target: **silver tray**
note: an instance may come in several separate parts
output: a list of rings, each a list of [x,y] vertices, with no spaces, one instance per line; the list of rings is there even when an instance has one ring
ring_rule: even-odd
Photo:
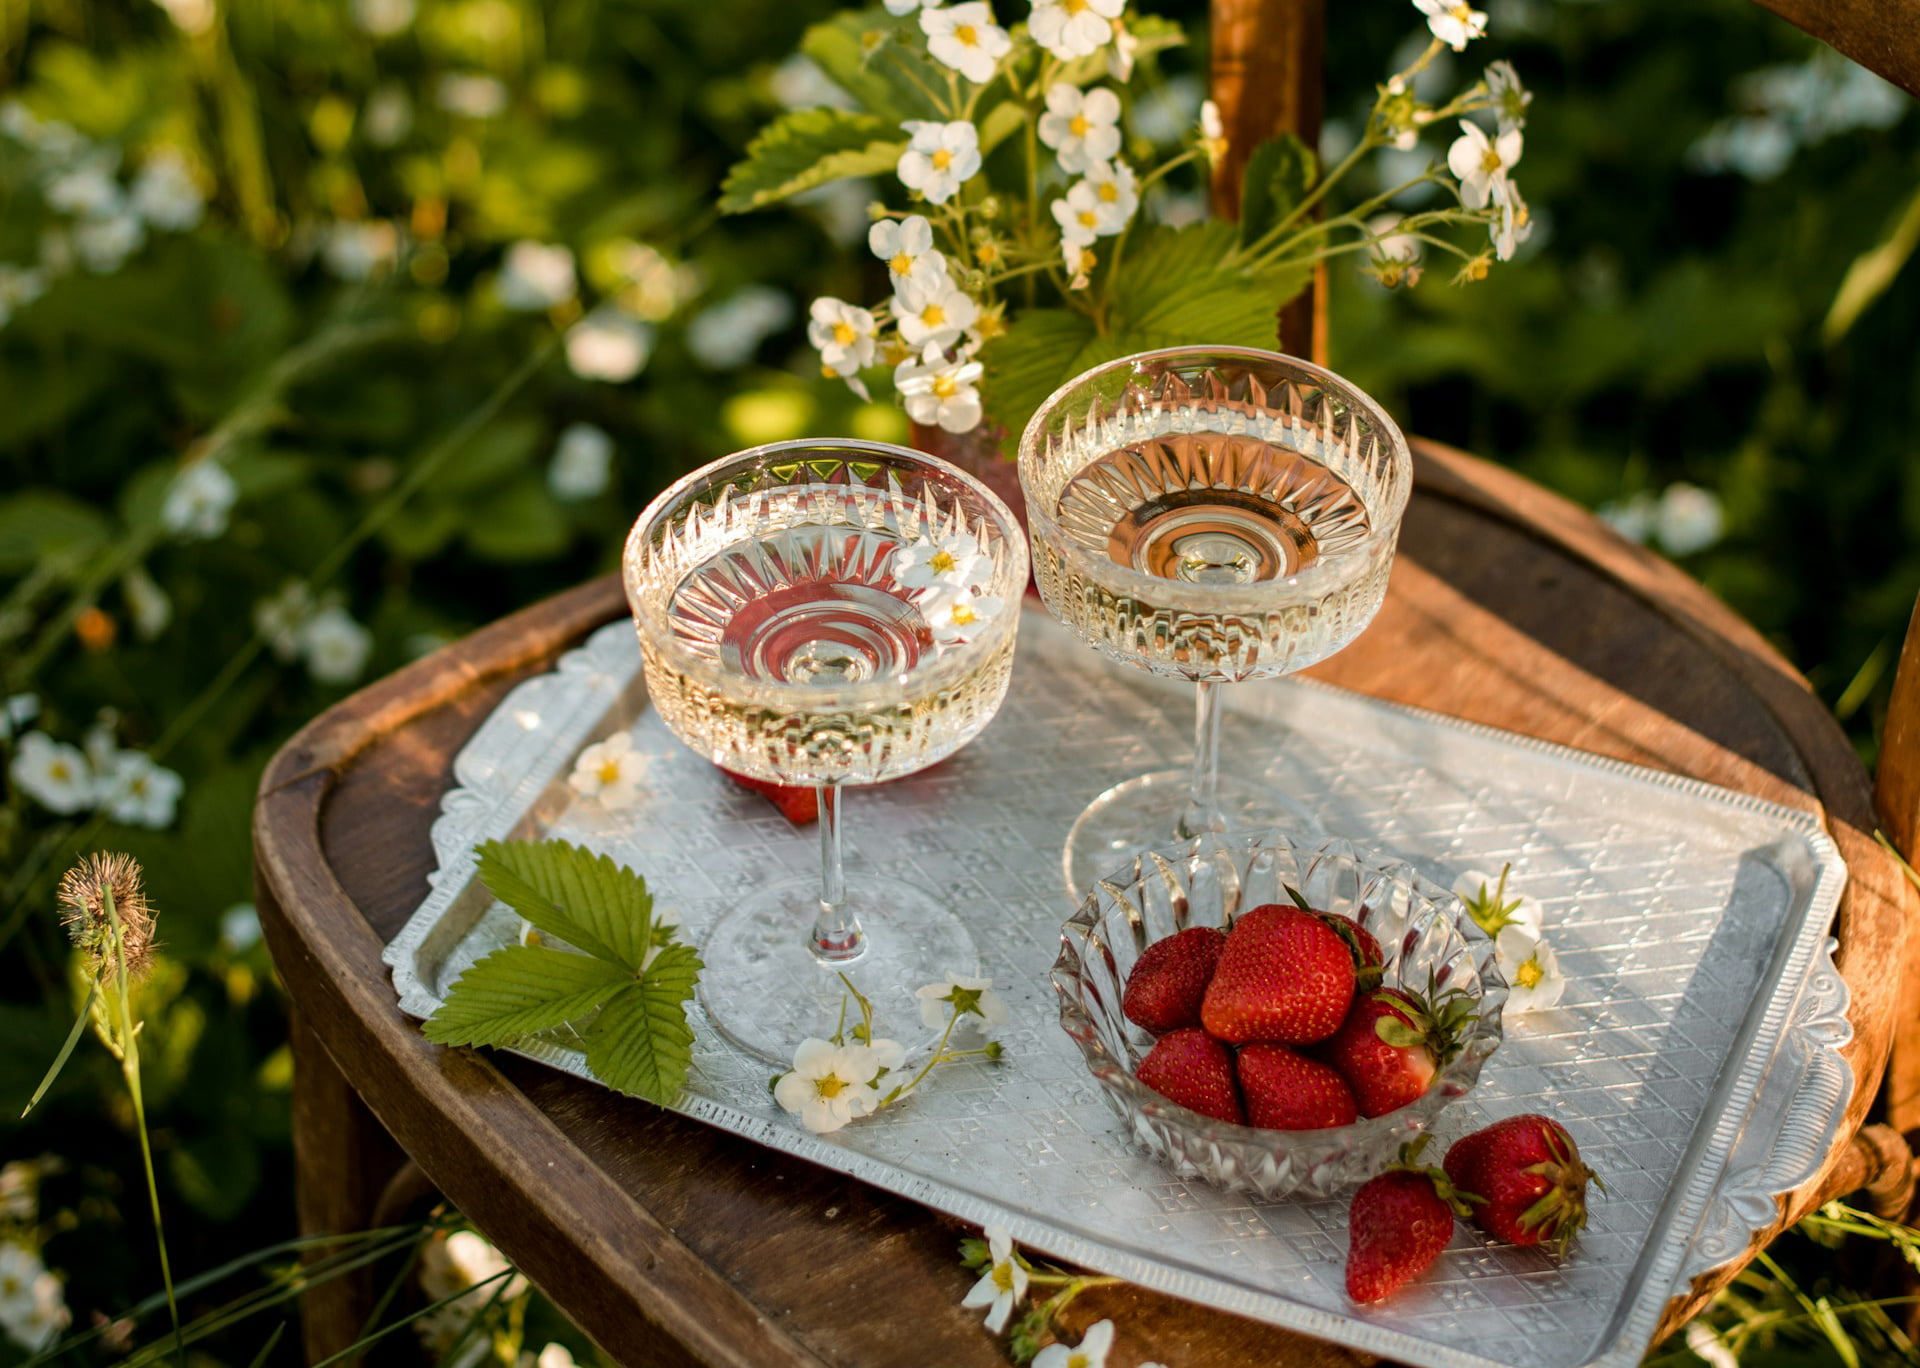
[[[1060,883],[1059,846],[1076,813],[1100,790],[1188,753],[1191,692],[1106,661],[1030,606],[1006,703],[980,739],[940,767],[847,798],[849,860],[947,893],[973,920],[982,962],[1011,1007],[1003,1062],[944,1065],[915,1100],[828,1136],[811,1136],[769,1098],[766,1065],[732,1049],[694,1008],[695,1063],[678,1111],[976,1223],[1000,1222],[1028,1247],[1191,1300],[1431,1368],[1545,1368],[1637,1364],[1668,1302],[1776,1220],[1776,1197],[1813,1176],[1849,1097],[1847,996],[1826,935],[1846,874],[1835,849],[1811,815],[1725,790],[1309,683],[1279,680],[1227,688],[1227,755],[1271,757],[1266,769],[1311,803],[1329,831],[1407,859],[1438,882],[1511,859],[1523,888],[1541,898],[1569,985],[1559,1009],[1514,1019],[1475,1092],[1441,1116],[1442,1143],[1502,1115],[1543,1108],[1565,1121],[1610,1187],[1568,1259],[1496,1245],[1463,1225],[1433,1271],[1380,1309],[1355,1310],[1344,1297],[1345,1203],[1256,1201],[1185,1182],[1133,1150],[1059,1024],[1047,976],[1070,905]],[[514,934],[516,921],[473,877],[472,846],[486,839],[550,833],[602,850],[637,869],[693,934],[771,871],[813,868],[818,842],[675,741],[645,704],[634,631],[623,620],[510,693],[462,751],[432,835],[439,864],[429,895],[385,952],[404,1011],[425,1017],[464,968]],[[626,726],[649,761],[642,805],[615,815],[576,800],[564,781],[581,746]],[[584,1077],[581,1054],[544,1039],[522,1053]]]

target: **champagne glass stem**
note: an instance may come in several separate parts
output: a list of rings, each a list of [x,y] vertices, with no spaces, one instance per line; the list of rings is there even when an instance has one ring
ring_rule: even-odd
[[[1218,763],[1220,711],[1215,682],[1200,681],[1196,685],[1195,744],[1188,805],[1175,833],[1181,839],[1189,839],[1204,833],[1225,831],[1226,822],[1218,800]]]
[[[865,949],[865,937],[857,917],[847,909],[842,852],[839,786],[835,784],[817,785],[818,808],[821,843],[821,890],[816,921],[811,933],[810,946],[815,958],[826,964],[845,964],[858,959]]]

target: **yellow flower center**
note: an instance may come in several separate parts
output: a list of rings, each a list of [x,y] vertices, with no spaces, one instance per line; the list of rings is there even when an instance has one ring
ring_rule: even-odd
[[[1062,0],[1062,7],[1070,17],[1079,15],[1089,7],[1090,0]]]
[[[976,249],[976,260],[983,266],[992,266],[999,261],[1001,254],[999,246],[991,241],[980,243]]]
[[[51,779],[56,782],[65,782],[72,777],[71,767],[64,761],[56,760],[49,765],[48,774]]]
[[[1067,1368],[1091,1368],[1091,1358],[1085,1354],[1075,1351],[1067,1360]]]
[[[1514,223],[1517,228],[1524,228],[1530,220],[1530,209],[1523,203],[1514,214]]]
[[[835,1097],[849,1086],[845,1081],[840,1079],[837,1075],[831,1074],[824,1077],[813,1080],[818,1096],[831,1099]]]
[[[991,1270],[994,1287],[1001,1292],[1011,1292],[1013,1288],[1013,1266],[1010,1261],[993,1265]]]
[[[954,28],[952,36],[964,46],[971,47],[977,46],[979,40],[978,31],[971,25],[962,24]]]
[[[835,324],[833,328],[833,335],[837,344],[843,347],[852,345],[856,340],[857,334],[854,328],[848,323],[843,320]]]
[[[975,613],[966,603],[960,603],[955,605],[951,611],[950,620],[955,626],[964,626],[973,623],[978,618]]]
[[[1450,17],[1464,25],[1471,25],[1473,12],[1470,6],[1465,4],[1458,4],[1451,7],[1448,12]]]
[[[1104,181],[1098,185],[1097,190],[1098,197],[1105,203],[1115,203],[1119,198],[1119,193],[1116,182]]]
[[[937,573],[946,573],[956,569],[956,561],[949,551],[941,549],[929,561],[929,567]],[[940,394],[940,387],[943,383],[947,384],[951,393],[951,381],[943,377],[935,381],[935,392]]]
[[[889,261],[889,268],[893,273],[904,276],[910,272],[913,265],[913,259],[906,253],[902,251],[893,256]]]
[[[927,305],[920,315],[923,323],[929,327],[938,327],[945,322],[946,317],[943,307],[937,303]]]
[[[1489,146],[1483,154],[1481,161],[1481,166],[1483,170],[1490,173],[1501,169],[1502,161],[1499,154],[1495,148]]]
[[[1537,958],[1530,958],[1522,964],[1516,972],[1515,981],[1517,986],[1528,989],[1536,988],[1544,978],[1544,972]]]
[[[952,377],[944,374],[935,378],[932,383],[932,392],[937,398],[948,399],[957,393],[958,385]],[[933,563],[936,570],[952,568],[952,559],[943,552]],[[939,566],[938,561],[943,557],[949,562],[946,566]]]
[[[618,761],[609,760],[602,763],[597,769],[596,774],[600,782],[605,785],[611,785],[618,782],[621,772]]]
[[[930,159],[931,164],[936,170],[945,171],[950,167],[954,156],[949,149],[941,148],[931,154]]]
[[[1095,227],[1097,223],[1097,217],[1091,210],[1082,210],[1077,217],[1082,226],[1090,229]]]
[[[1071,135],[1077,138],[1084,138],[1090,130],[1090,123],[1084,115],[1076,114],[1070,121],[1069,127]]]

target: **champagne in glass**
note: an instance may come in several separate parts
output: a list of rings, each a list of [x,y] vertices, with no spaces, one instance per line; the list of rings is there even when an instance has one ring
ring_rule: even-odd
[[[1145,353],[1098,367],[1064,386],[1037,411],[1022,440],[1020,465],[1041,593],[1051,612],[1097,649],[1151,673],[1195,681],[1198,687],[1194,765],[1132,779],[1093,800],[1070,834],[1063,865],[1070,892],[1077,896],[1098,876],[1151,846],[1200,834],[1275,825],[1311,831],[1319,825],[1305,805],[1268,782],[1220,775],[1217,684],[1299,670],[1340,650],[1364,629],[1384,599],[1399,523],[1412,483],[1410,455],[1398,429],[1370,399],[1328,372],[1296,359],[1249,349],[1195,347]]]
[[[774,1062],[787,1063],[800,1039],[832,1034],[843,996],[843,972],[873,1001],[889,1032],[910,1045],[919,1026],[915,987],[978,968],[970,936],[952,907],[925,891],[892,879],[846,877],[841,854],[840,787],[906,775],[952,754],[986,726],[1007,690],[1027,558],[1024,540],[1010,511],[983,486],[944,462],[896,447],[849,441],[803,441],[758,448],[707,466],[665,491],[642,515],[629,538],[623,567],[652,701],[673,733],[717,764],[752,777],[819,788],[821,877],[778,879],[750,892],[715,925],[703,942],[703,1001],[716,1026],[736,1043]]]

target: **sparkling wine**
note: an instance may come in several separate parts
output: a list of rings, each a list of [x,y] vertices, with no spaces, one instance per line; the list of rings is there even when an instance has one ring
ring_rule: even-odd
[[[1336,471],[1305,452],[1254,435],[1170,431],[1091,455],[1062,485],[1052,507],[1063,545],[1042,540],[1035,559],[1043,593],[1052,609],[1091,642],[1157,673],[1219,681],[1290,672],[1340,650],[1371,618],[1384,592],[1389,561],[1366,554],[1376,542],[1362,494]],[[1067,547],[1165,584],[1164,592],[1137,580],[1117,589],[1110,577],[1079,574]],[[1242,587],[1282,588],[1289,580],[1301,585],[1300,593],[1234,595]]]
[[[752,516],[696,520],[685,529],[684,569],[662,586],[664,615],[670,638],[697,662],[696,669],[679,668],[672,654],[643,637],[647,677],[663,718],[677,734],[726,768],[789,784],[872,783],[930,765],[968,742],[991,718],[1011,677],[1012,634],[938,649],[914,592],[894,579],[894,561],[903,545],[952,525],[938,510],[887,491],[799,486],[754,496]],[[901,688],[860,689],[899,680]]]

